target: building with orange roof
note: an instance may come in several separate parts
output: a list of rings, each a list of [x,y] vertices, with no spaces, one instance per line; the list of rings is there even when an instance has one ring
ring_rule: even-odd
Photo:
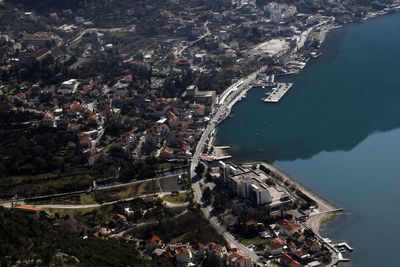
[[[174,152],[172,148],[168,147],[164,147],[161,151],[159,157],[163,159],[169,159],[173,158],[173,153],[174,155],[173,151]]]
[[[86,139],[82,140],[81,139],[79,143],[80,147],[85,148],[89,148],[90,146],[90,140]]]
[[[146,245],[145,246],[147,251],[150,252],[154,251],[157,247],[161,247],[163,245],[162,241],[157,235],[153,235],[151,238],[146,241]]]
[[[13,210],[20,212],[31,214],[33,214],[37,216],[38,217],[42,214],[46,214],[45,210],[42,208],[35,207],[31,206],[17,206],[13,207]]]
[[[39,48],[44,47],[47,45],[54,39],[53,34],[52,32],[36,32],[36,33],[29,35],[25,36],[23,40],[24,44],[26,45],[31,44]]]
[[[48,56],[51,54],[51,50],[50,50],[47,48],[43,48],[35,51],[32,51],[20,52],[18,56],[19,56],[19,60],[20,66],[26,67],[30,67],[31,66],[35,63],[37,62],[41,62],[43,60]]]
[[[99,159],[100,159],[103,154],[104,153],[99,153],[89,156],[88,161],[88,166],[94,166]],[[91,153],[90,151],[89,153]]]
[[[293,234],[299,230],[299,226],[297,223],[293,223],[287,220],[288,219],[284,219],[279,221],[278,220],[277,224],[282,232],[288,236],[292,236]]]
[[[283,248],[286,244],[286,240],[282,238],[274,238],[271,242],[271,243],[267,245],[267,249],[271,255],[277,255],[281,253]]]
[[[125,224],[127,222],[127,218],[123,215],[119,214],[115,214],[111,219],[112,222],[116,224]]]
[[[283,253],[280,259],[281,264],[282,266],[295,267],[301,267],[302,265],[291,257],[291,256],[285,253]]]
[[[176,259],[177,263],[177,266],[187,266],[189,262],[190,263],[192,258],[192,254],[191,249],[189,244],[188,243],[186,244],[177,244],[170,247],[174,249]]]
[[[195,256],[199,259],[201,259],[205,257],[205,249],[206,249],[205,245],[199,242],[193,247],[195,248],[194,253]]]
[[[229,257],[229,263],[231,267],[250,267],[251,265],[251,258],[247,255],[243,253],[239,252],[233,252]]]
[[[218,257],[221,258],[222,258],[222,250],[221,246],[212,242],[211,242],[207,244],[207,257],[209,257],[213,255]]]

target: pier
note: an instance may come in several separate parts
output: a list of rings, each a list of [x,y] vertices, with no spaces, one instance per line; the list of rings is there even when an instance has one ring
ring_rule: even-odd
[[[268,97],[264,99],[264,102],[271,102],[275,103],[279,101],[288,91],[291,87],[292,87],[293,83],[277,83],[277,85],[269,95]]]
[[[339,247],[344,247],[348,249],[349,251],[353,251],[353,248],[345,242],[343,242],[336,245],[336,247],[341,248]]]

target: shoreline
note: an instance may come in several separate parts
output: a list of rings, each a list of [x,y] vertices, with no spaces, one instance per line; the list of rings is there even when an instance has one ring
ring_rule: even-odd
[[[325,198],[321,196],[296,180],[286,173],[273,165],[259,160],[257,163],[262,164],[268,168],[283,179],[283,181],[287,181],[295,186],[299,190],[317,203],[318,207],[315,212],[312,212],[308,217],[305,225],[312,230],[315,234],[326,246],[329,250],[332,258],[331,263],[326,266],[332,266],[342,261],[348,261],[348,259],[344,259],[342,253],[336,249],[328,238],[321,236],[320,231],[322,226],[326,227],[325,222],[330,218],[329,222],[335,221],[340,217],[338,212],[343,210]],[[326,36],[331,30],[336,29],[353,22],[363,22],[370,19],[370,18],[379,17],[386,14],[392,14],[395,12],[389,12],[370,12],[366,15],[365,19],[361,19],[356,21],[352,21],[342,24],[331,23],[324,25],[320,28],[319,40],[321,45],[326,40]],[[217,126],[224,120],[228,118],[232,108],[240,98],[252,88],[251,86],[243,86],[231,101],[221,101],[221,104],[227,106],[228,114],[214,126]],[[208,145],[216,145],[215,143],[218,129],[215,127],[215,133],[209,138]],[[391,10],[396,10],[393,6]],[[300,73],[301,70],[295,73]],[[282,76],[288,75],[287,73]],[[248,164],[247,162],[242,164]],[[229,92],[229,87],[227,91]]]
[[[253,162],[247,162],[242,165],[247,165],[258,164],[263,165],[267,168],[271,170],[274,175],[282,179],[283,183],[287,182],[295,186],[299,190],[311,199],[317,203],[317,209],[311,213],[308,217],[307,221],[308,227],[312,229],[315,234],[320,235],[319,231],[323,221],[326,217],[331,216],[332,213],[336,213],[342,211],[343,209],[338,207],[333,204],[328,200],[317,193],[313,191],[277,167],[269,163],[262,161],[257,161]],[[336,215],[335,219],[338,217]],[[329,221],[335,221],[334,220]]]

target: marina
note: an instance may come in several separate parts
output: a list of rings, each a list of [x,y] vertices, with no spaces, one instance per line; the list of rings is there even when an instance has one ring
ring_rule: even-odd
[[[293,83],[276,83],[276,87],[273,90],[268,96],[267,98],[261,99],[265,102],[270,102],[274,103],[279,102],[279,101],[289,90],[292,87]]]

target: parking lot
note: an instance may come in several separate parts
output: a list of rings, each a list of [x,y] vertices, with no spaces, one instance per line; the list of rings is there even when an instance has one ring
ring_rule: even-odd
[[[163,192],[168,192],[184,190],[183,184],[178,184],[178,179],[179,175],[174,175],[172,176],[171,176],[163,178],[160,179],[160,185],[162,189]]]

